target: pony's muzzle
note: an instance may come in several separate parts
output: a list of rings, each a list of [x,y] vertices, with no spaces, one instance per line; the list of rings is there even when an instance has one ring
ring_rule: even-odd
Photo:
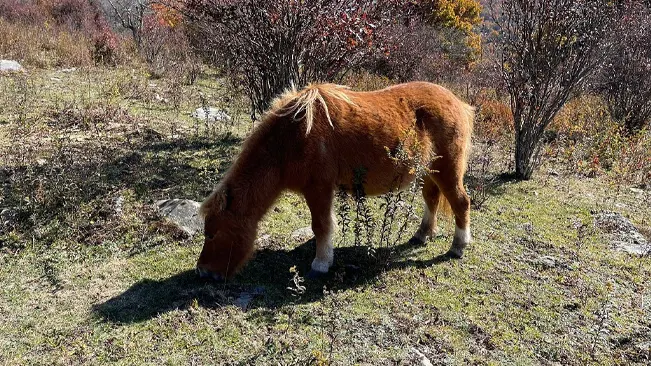
[[[225,278],[221,275],[217,273],[212,272],[204,268],[197,266],[195,270],[195,271],[200,278],[203,279],[213,280],[217,282],[224,282]]]

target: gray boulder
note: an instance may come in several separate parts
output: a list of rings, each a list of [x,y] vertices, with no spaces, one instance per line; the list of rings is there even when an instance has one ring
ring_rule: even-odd
[[[220,109],[213,107],[205,107],[207,108],[199,107],[190,115],[194,118],[201,120],[206,120],[209,122],[227,122],[231,120],[231,117],[224,111]]]
[[[0,72],[19,72],[24,70],[22,66],[17,62],[12,60],[0,60]]]
[[[167,218],[174,223],[181,229],[189,235],[192,236],[202,231],[204,226],[204,220],[199,214],[200,203],[192,200],[180,199],[168,199],[166,200],[160,200],[155,203],[156,206],[161,215]]]
[[[605,211],[594,214],[594,225],[608,235],[612,246],[616,249],[635,255],[644,255],[651,254],[651,245],[647,240],[627,218],[616,212]]]

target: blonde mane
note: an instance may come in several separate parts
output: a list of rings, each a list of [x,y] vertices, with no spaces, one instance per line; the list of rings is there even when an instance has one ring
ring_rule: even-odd
[[[345,92],[349,90],[349,87],[335,84],[309,84],[307,87],[299,91],[293,86],[272,102],[270,113],[275,115],[282,116],[293,114],[293,119],[299,119],[298,117],[301,112],[305,112],[306,130],[306,135],[310,134],[314,121],[314,116],[317,101],[320,102],[324,109],[326,117],[330,125],[334,128],[330,115],[328,105],[323,96],[326,95],[335,99],[343,101],[348,104],[355,105],[350,96]]]

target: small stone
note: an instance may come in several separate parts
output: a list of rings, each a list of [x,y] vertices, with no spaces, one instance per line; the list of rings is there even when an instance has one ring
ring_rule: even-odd
[[[265,234],[256,239],[255,242],[256,246],[261,247],[266,245],[270,243],[271,239],[271,235],[269,234]]]
[[[314,237],[314,233],[310,227],[304,227],[294,231],[290,236],[293,241],[300,242],[304,242]]]
[[[24,69],[18,62],[11,60],[6,60],[2,59],[4,60],[0,60],[0,72],[19,72],[24,71]]]
[[[412,351],[417,355],[420,361],[420,365],[423,366],[431,366],[433,365],[431,362],[424,354],[414,347],[412,347]]]
[[[199,213],[200,203],[192,200],[182,199],[169,199],[156,201],[155,205],[160,213],[174,223],[181,229],[189,235],[192,236],[203,230],[204,224],[204,220]]]
[[[116,215],[120,215],[122,214],[124,199],[122,196],[118,196],[114,201],[114,210]]]
[[[632,187],[628,189],[634,193],[639,194],[644,194],[644,190],[637,188]]]
[[[244,291],[234,300],[234,304],[239,307],[242,311],[246,311],[251,301],[256,297],[264,295],[265,291],[264,287],[258,286],[250,291]]]
[[[73,67],[74,68],[64,68],[59,70],[59,72],[66,73],[68,73],[75,72],[77,69]]]
[[[647,342],[642,342],[637,344],[635,347],[641,351],[643,352],[650,353],[651,353],[651,341],[645,341]]]
[[[9,208],[5,208],[0,210],[0,233],[3,233],[6,228],[7,232],[11,228],[18,224],[18,213],[15,209]]]
[[[555,257],[551,256],[542,256],[537,259],[537,263],[547,268],[552,268],[556,267],[558,261]]]
[[[154,99],[158,102],[164,103],[165,104],[169,103],[169,99],[162,97],[157,93],[154,95]]]
[[[534,229],[534,227],[532,223],[528,222],[520,225],[521,228],[528,233],[532,233]]]

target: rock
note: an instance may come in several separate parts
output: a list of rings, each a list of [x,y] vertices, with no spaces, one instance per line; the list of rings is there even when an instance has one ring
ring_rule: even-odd
[[[233,303],[244,311],[247,310],[250,303],[255,297],[264,295],[265,289],[261,286],[259,286],[250,291],[244,291],[235,299]]]
[[[412,351],[417,355],[420,361],[420,365],[423,366],[431,366],[433,365],[431,362],[424,354],[414,347],[412,347]]]
[[[230,121],[231,117],[224,111],[214,107],[205,107],[207,108],[199,107],[190,115],[194,118],[201,120],[206,120],[209,122],[223,122]]]
[[[651,341],[645,341],[647,342],[643,342],[639,343],[635,346],[638,350],[651,354]]]
[[[191,236],[194,236],[197,232],[202,232],[204,225],[204,220],[199,214],[200,203],[195,201],[183,199],[169,199],[167,200],[158,200],[155,204],[161,215],[167,218],[174,223],[185,232]]]
[[[18,222],[18,212],[11,208],[0,209],[0,233],[9,232],[12,228],[16,226]]]
[[[77,69],[73,67],[74,68],[64,68],[59,70],[59,72],[66,73],[75,72]]]
[[[304,242],[314,237],[314,233],[310,227],[304,227],[294,231],[290,236],[293,241],[300,242]]]
[[[0,60],[0,72],[17,72],[24,71],[24,69],[18,62],[10,60]]]
[[[114,201],[114,211],[117,216],[121,215],[123,210],[123,206],[124,200],[123,196],[118,196]]]
[[[261,247],[265,246],[271,242],[271,236],[270,234],[266,234],[261,236],[255,240],[255,244],[256,246]]]
[[[629,188],[631,192],[638,194],[643,194],[646,192],[643,189],[631,187],[632,188]]]
[[[538,258],[537,258],[536,262],[541,265],[547,268],[552,268],[556,267],[558,261],[555,257],[551,256],[542,256]]]
[[[520,228],[527,232],[527,233],[531,233],[534,231],[534,227],[532,223],[531,222],[527,222],[520,225]]]
[[[613,241],[612,243],[617,250],[623,251],[629,254],[643,256],[651,254],[651,245],[645,244],[637,244],[624,241]]]
[[[601,230],[607,233],[617,233],[626,232],[637,231],[633,224],[626,218],[619,213],[607,211],[603,211],[595,214],[594,221],[595,226]]]
[[[635,227],[629,220],[620,214],[615,212],[604,211],[594,214],[594,225],[608,235],[611,241],[612,246],[616,249],[634,255],[646,255],[651,253],[651,245],[647,240]]]
[[[165,104],[169,103],[169,99],[167,98],[161,97],[157,92],[154,96],[154,99],[158,102],[164,103]]]

